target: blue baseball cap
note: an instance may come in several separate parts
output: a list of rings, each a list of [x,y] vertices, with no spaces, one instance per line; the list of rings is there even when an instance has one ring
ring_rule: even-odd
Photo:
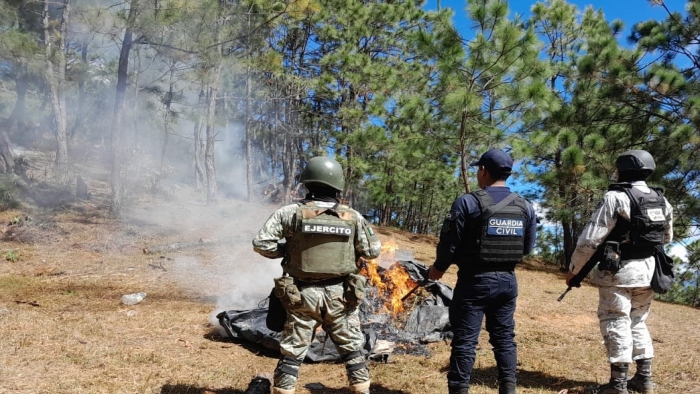
[[[499,149],[491,149],[483,154],[478,161],[472,162],[469,166],[482,166],[487,169],[490,173],[499,174],[509,173],[512,171],[513,161],[510,155]]]

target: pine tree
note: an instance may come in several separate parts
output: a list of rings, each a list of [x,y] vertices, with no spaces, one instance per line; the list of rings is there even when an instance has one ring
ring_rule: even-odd
[[[658,126],[658,134],[645,145],[656,159],[657,169],[652,180],[656,183],[665,186],[665,194],[674,206],[674,237],[682,243],[684,238],[697,236],[697,228],[700,216],[700,201],[697,192],[700,181],[700,172],[696,166],[700,156],[700,136],[697,131],[700,124],[700,55],[695,48],[700,36],[700,1],[690,0],[686,2],[685,13],[671,11],[663,0],[652,3],[666,12],[666,19],[658,21],[651,20],[634,24],[630,38],[641,52],[646,53],[647,65],[642,69],[643,79],[634,91],[630,102],[650,114]],[[689,262],[684,265],[677,285],[664,298],[689,304],[694,306],[698,305],[698,270],[700,266],[697,258],[700,248],[698,241],[685,244],[689,255]]]
[[[5,79],[13,79],[15,87],[15,103],[7,121],[0,131],[0,172],[6,172],[11,173],[15,171],[14,156],[10,147],[10,136],[15,129],[20,132],[26,128],[26,95],[32,75],[32,68],[36,68],[36,64],[39,58],[38,34],[40,26],[35,15],[38,9],[39,4],[35,3],[30,4],[18,1],[7,1],[0,3],[0,52],[0,58],[6,65],[0,75]]]
[[[547,219],[560,224],[562,229],[563,247],[559,262],[561,270],[567,270],[576,241],[593,208],[606,189],[614,171],[614,160],[617,154],[641,144],[656,131],[652,120],[634,107],[627,104],[630,95],[639,79],[638,64],[640,54],[621,48],[617,37],[623,25],[618,20],[608,24],[602,12],[589,7],[581,14],[576,7],[561,0],[553,0],[534,5],[530,23],[544,42],[549,65],[553,72],[548,81],[548,87],[555,99],[545,117],[533,120],[533,125],[518,145],[532,159],[525,161],[529,168],[528,179],[540,186],[536,189],[542,192],[542,205],[547,213]]]
[[[544,83],[548,70],[539,59],[539,42],[532,28],[525,27],[519,16],[509,20],[507,2],[499,0],[470,0],[467,7],[468,15],[474,26],[474,37],[470,39],[462,38],[449,21],[450,15],[446,12],[436,30],[438,41],[424,40],[426,46],[431,47],[440,64],[440,99],[444,114],[452,119],[452,128],[456,130],[457,150],[460,155],[460,175],[466,192],[471,192],[468,164],[487,149],[496,147],[509,148],[510,140],[523,125],[522,120],[541,112],[548,106],[548,91]]]

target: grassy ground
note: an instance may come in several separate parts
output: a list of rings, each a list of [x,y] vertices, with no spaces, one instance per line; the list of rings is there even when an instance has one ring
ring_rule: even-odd
[[[256,346],[224,339],[213,315],[222,310],[253,307],[269,293],[273,278],[281,272],[277,262],[260,258],[251,251],[251,237],[275,207],[224,199],[215,207],[206,207],[200,196],[182,188],[168,201],[144,197],[131,202],[122,219],[112,220],[106,213],[108,188],[99,175],[86,179],[93,196],[89,201],[64,203],[49,211],[24,208],[0,213],[0,364],[0,393],[243,393],[251,379],[258,373],[271,373],[278,357]],[[562,303],[555,300],[564,289],[563,276],[533,261],[519,268],[520,297],[516,315],[519,352],[519,393],[581,393],[584,386],[607,380],[608,372],[596,318],[597,291],[588,285],[572,291]],[[700,310],[656,302],[649,320],[657,354],[654,369],[658,393],[700,393],[700,342],[695,331],[700,321]],[[386,364],[372,364],[373,393],[445,393],[450,343],[430,344],[431,357],[393,355]],[[342,365],[326,364],[303,365],[298,393],[348,393]],[[378,232],[384,242],[395,241],[401,250],[412,253],[416,261],[430,263],[434,257],[435,239],[379,227]],[[473,394],[497,392],[495,365],[486,333],[481,338],[473,379]],[[176,242],[193,242],[202,238],[212,241],[204,247],[159,254],[143,254],[143,248]],[[145,301],[132,307],[121,304],[121,295],[141,291],[148,293]],[[442,280],[453,286],[456,278],[454,266]]]

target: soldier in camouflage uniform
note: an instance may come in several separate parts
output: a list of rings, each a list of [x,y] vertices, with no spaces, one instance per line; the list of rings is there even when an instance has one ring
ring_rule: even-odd
[[[652,394],[651,361],[654,356],[652,341],[646,323],[654,293],[649,285],[656,265],[651,248],[671,242],[673,234],[672,225],[672,207],[659,191],[648,187],[645,180],[655,169],[654,159],[648,152],[641,150],[632,150],[623,153],[616,161],[619,183],[613,184],[605,195],[581,234],[571,260],[567,283],[583,268],[599,247],[610,241],[619,246],[616,267],[612,269],[602,262],[592,271],[591,283],[599,288],[598,318],[611,369],[611,377],[608,383],[592,390],[600,394],[627,394],[629,390],[646,394]],[[627,380],[629,365],[634,361],[637,365],[636,373],[631,380]],[[631,197],[635,197],[637,204],[632,203]]]
[[[336,346],[345,364],[350,387],[356,393],[369,393],[370,377],[362,350],[365,339],[360,327],[358,304],[364,297],[366,278],[357,274],[359,258],[372,259],[378,257],[381,247],[380,241],[362,215],[349,207],[339,203],[337,193],[345,187],[342,168],[338,162],[326,157],[315,157],[309,160],[299,179],[310,191],[302,201],[279,208],[266,222],[253,241],[254,251],[268,258],[287,257],[282,267],[286,275],[275,280],[275,293],[287,311],[287,319],[280,335],[280,350],[282,355],[274,374],[273,394],[294,394],[300,368],[317,327],[322,326]]]

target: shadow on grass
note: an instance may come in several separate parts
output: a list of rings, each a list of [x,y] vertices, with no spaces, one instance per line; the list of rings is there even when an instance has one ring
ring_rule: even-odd
[[[206,339],[213,342],[228,343],[241,347],[256,355],[271,358],[279,358],[280,354],[279,349],[272,349],[272,342],[268,343],[266,347],[264,343],[256,343],[244,338],[233,338],[221,335],[221,333],[218,329],[212,328],[203,336]]]
[[[561,271],[558,265],[545,263],[545,262],[539,259],[535,258],[530,258],[528,259],[524,259],[522,263],[518,265],[518,269],[527,270],[527,271],[544,272],[556,274],[560,274],[563,279],[566,273]]]
[[[585,387],[594,386],[598,383],[587,381],[576,381],[536,371],[531,371],[519,369],[517,373],[518,387],[532,389],[549,391],[550,390],[559,391],[567,389],[569,394],[583,393]],[[258,393],[262,391],[248,391],[257,380],[253,380],[247,390],[240,390],[231,388],[213,389],[184,384],[166,384],[161,389],[160,394],[245,394],[251,392]],[[487,368],[474,369],[471,378],[471,384],[489,387],[498,390],[496,366]],[[311,394],[348,394],[352,392],[347,388],[330,388],[320,383],[309,383],[304,386]],[[373,394],[408,394],[408,392],[389,388],[377,383],[373,383],[371,389]],[[269,385],[268,381],[264,384]]]
[[[348,388],[332,388],[326,387],[322,384],[318,383],[311,383],[304,386],[310,393],[315,394],[349,394],[353,392]],[[390,389],[380,384],[372,383],[371,388],[371,394],[407,394],[409,393],[401,390]]]
[[[542,372],[517,369],[517,386],[523,388],[545,390],[547,391],[552,390],[560,391],[567,388],[569,394],[582,393],[585,387],[594,386],[599,383],[588,381],[578,381],[565,378],[567,377],[555,376]],[[497,389],[498,372],[496,366],[479,369],[475,368],[472,373],[471,380],[472,384],[479,384]]]
[[[265,375],[259,375],[252,379],[245,391],[230,388],[218,389],[216,390],[182,384],[170,385],[166,385],[161,388],[161,394],[240,394],[244,394],[248,393],[253,394],[269,394],[271,390],[271,376]]]
[[[222,389],[212,389],[184,384],[176,384],[172,385],[168,384],[161,388],[160,394],[241,394],[245,394],[250,391],[226,388]],[[313,394],[351,394],[350,389],[346,388],[335,389],[326,387],[321,384],[313,383],[304,386]],[[399,390],[390,389],[378,384],[372,384],[371,390],[373,394],[408,394],[407,392]],[[264,391],[255,391],[256,394]]]
[[[237,345],[243,348],[256,355],[275,359],[279,359],[281,354],[277,351],[260,346],[261,345],[254,344],[242,339],[230,339],[229,342]]]
[[[234,389],[221,389],[215,390],[202,387],[195,386],[184,384],[166,384],[161,389],[160,394],[204,394],[202,393],[211,394],[245,394],[246,391]]]

